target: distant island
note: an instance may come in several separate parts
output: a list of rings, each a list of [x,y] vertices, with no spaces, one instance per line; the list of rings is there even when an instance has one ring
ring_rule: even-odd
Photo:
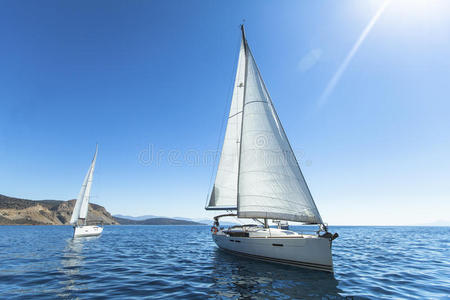
[[[192,221],[183,220],[168,218],[164,218],[160,217],[152,218],[141,220],[134,220],[123,218],[118,217],[114,217],[115,220],[122,225],[205,225],[205,224]]]
[[[75,202],[75,199],[67,200],[31,200],[11,197],[0,194],[0,225],[69,225],[70,219]],[[104,207],[96,204],[90,203],[88,213],[88,220],[92,220],[100,222],[106,225],[205,225],[205,224],[188,220],[151,216],[137,220],[134,218],[120,215],[116,216],[112,216]]]

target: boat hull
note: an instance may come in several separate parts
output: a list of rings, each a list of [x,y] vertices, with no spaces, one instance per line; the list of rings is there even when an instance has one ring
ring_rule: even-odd
[[[270,262],[284,264],[299,267],[329,272],[333,272],[333,267],[331,249],[331,240],[314,236],[308,237],[283,238],[265,237],[232,237],[221,233],[213,235],[213,240],[220,248],[234,254],[248,257],[254,259],[262,260]]]
[[[103,231],[103,227],[99,226],[91,226],[86,225],[84,226],[74,226],[74,238],[77,237],[82,237],[97,236],[101,235],[102,231]]]

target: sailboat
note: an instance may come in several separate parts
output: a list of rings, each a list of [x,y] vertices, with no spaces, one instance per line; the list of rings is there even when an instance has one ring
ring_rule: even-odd
[[[324,271],[333,272],[332,251],[332,241],[339,235],[328,232],[327,225],[323,222],[277,114],[247,42],[243,25],[241,25],[242,36],[231,104],[223,145],[214,183],[205,210],[222,210],[228,212],[214,217],[214,224],[211,230],[213,239],[219,248],[235,254],[255,259]],[[235,226],[225,228],[220,226],[219,218],[231,216],[246,220],[252,219],[261,225],[252,224]],[[318,230],[308,234],[300,233],[287,229],[287,221],[318,225]],[[279,225],[275,228],[268,225],[270,221]]]
[[[98,152],[98,146],[97,144],[93,159],[84,180],[80,191],[73,210],[70,222],[73,225],[74,231],[73,237],[97,236],[101,234],[103,230],[103,226],[93,225],[87,225],[87,219],[89,205],[90,195],[94,172],[96,160]]]

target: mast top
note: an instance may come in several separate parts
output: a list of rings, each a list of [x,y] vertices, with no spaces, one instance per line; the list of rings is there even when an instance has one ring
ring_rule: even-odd
[[[240,26],[242,34],[242,40],[244,43],[245,51],[247,51],[247,43],[245,33],[244,24],[241,24]]]
[[[240,26],[242,34],[242,38],[245,42],[246,40],[245,33],[244,24],[241,24]]]

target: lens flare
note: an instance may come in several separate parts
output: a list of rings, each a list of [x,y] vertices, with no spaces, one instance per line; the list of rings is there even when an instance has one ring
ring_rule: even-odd
[[[338,69],[329,82],[327,86],[318,101],[319,108],[323,106],[339,81],[341,77],[347,68],[350,62],[369,33],[373,27],[388,5],[390,4],[391,0],[387,0],[383,2],[383,3],[369,22],[341,64]]]

